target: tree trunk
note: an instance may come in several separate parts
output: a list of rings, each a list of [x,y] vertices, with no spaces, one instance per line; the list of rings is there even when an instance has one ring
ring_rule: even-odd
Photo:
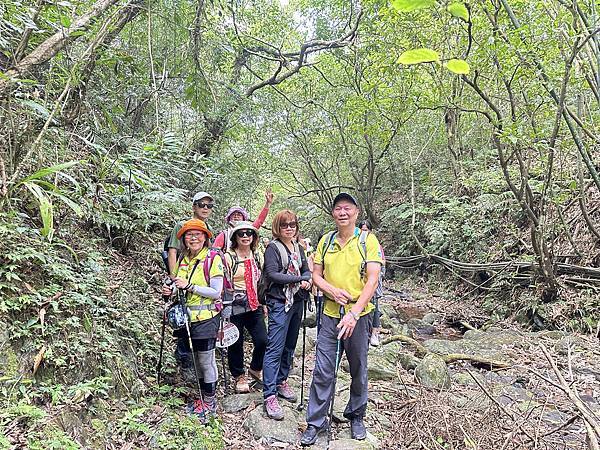
[[[87,13],[75,19],[70,27],[65,30],[58,31],[43,42],[30,53],[17,63],[5,73],[6,78],[0,79],[0,98],[7,96],[10,88],[15,81],[14,78],[25,76],[35,67],[45,63],[56,55],[69,44],[80,36],[79,32],[87,30],[93,23],[97,19],[108,9],[115,4],[118,0],[99,0]]]

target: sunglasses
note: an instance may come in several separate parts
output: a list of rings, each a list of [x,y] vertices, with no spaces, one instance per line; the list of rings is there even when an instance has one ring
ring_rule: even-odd
[[[236,233],[238,237],[250,237],[255,235],[255,232],[252,230],[241,230]]]
[[[204,208],[213,209],[214,205],[214,203],[210,203],[194,202],[193,205],[199,207],[197,208]]]
[[[288,228],[295,229],[297,226],[297,222],[291,222],[287,223],[281,223],[280,225],[280,229]]]

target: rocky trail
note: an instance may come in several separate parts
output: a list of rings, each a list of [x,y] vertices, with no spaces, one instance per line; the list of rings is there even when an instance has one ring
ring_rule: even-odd
[[[596,338],[555,331],[529,332],[512,323],[501,323],[489,327],[480,311],[416,289],[388,292],[382,302],[383,343],[369,352],[369,406],[366,418],[369,435],[367,441],[355,441],[350,438],[349,426],[341,415],[349,395],[350,376],[347,372],[347,361],[343,358],[337,386],[331,442],[324,433],[312,449],[374,449],[523,448],[572,449],[593,448],[597,443],[588,441],[592,429],[599,430],[600,356]],[[299,448],[298,439],[305,425],[304,410],[298,411],[298,405],[284,402],[285,420],[278,422],[267,419],[263,411],[260,386],[255,386],[255,393],[228,395],[222,402],[226,445],[230,448]],[[307,318],[305,397],[308,391],[313,362],[316,333],[314,314]],[[291,384],[299,391],[302,338],[300,334]],[[482,324],[478,330],[473,324]]]

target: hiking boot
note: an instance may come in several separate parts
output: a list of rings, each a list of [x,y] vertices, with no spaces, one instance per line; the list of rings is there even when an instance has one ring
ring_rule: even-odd
[[[235,392],[240,393],[246,393],[250,392],[250,390],[249,383],[245,374],[243,374],[236,378]]]
[[[249,368],[248,371],[248,373],[253,379],[262,384],[263,383],[262,374],[262,370],[258,370],[256,371],[251,368]]]
[[[377,329],[373,329],[370,339],[370,345],[373,347],[378,347],[380,344],[379,332]]]
[[[276,420],[283,420],[284,416],[283,411],[275,395],[271,395],[264,400],[264,408],[266,413],[269,418]]]
[[[203,425],[207,422],[208,416],[210,413],[209,409],[205,403],[202,400],[198,399],[189,404],[186,408],[187,413],[196,416]]]
[[[206,394],[203,394],[204,402],[206,408],[208,413],[211,415],[215,415],[216,413],[217,406],[216,397],[215,395],[210,396]]]
[[[303,446],[309,446],[313,445],[316,441],[319,435],[322,431],[326,430],[326,427],[318,428],[312,425],[308,425],[307,429],[303,433],[300,440],[300,444]]]
[[[283,398],[284,399],[293,403],[297,401],[297,396],[295,392],[291,388],[286,380],[282,384],[278,385],[277,386],[277,392],[278,396]]]
[[[351,421],[351,435],[352,439],[358,440],[362,440],[366,439],[367,432],[362,418],[352,418]]]

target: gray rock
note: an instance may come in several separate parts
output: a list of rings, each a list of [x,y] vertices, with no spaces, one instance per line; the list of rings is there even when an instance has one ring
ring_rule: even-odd
[[[448,403],[453,406],[463,409],[467,409],[477,411],[484,411],[488,409],[492,403],[486,395],[481,390],[475,389],[471,389],[467,390],[462,390],[456,393],[451,393],[448,397]]]
[[[547,330],[549,331],[541,331],[535,334],[540,337],[545,338],[556,340],[560,339],[566,336],[566,333],[561,331],[551,330]]]
[[[312,352],[316,345],[317,337],[317,332],[316,328],[312,328],[306,327],[306,343],[305,354],[308,355]],[[294,355],[298,358],[302,358],[303,334],[303,330],[301,327],[300,330],[296,346]],[[299,366],[301,363],[301,359],[294,364]]]
[[[262,392],[252,392],[247,394],[235,394],[229,395],[223,398],[221,402],[222,408],[225,413],[235,413],[243,410],[247,408],[252,405],[258,405],[262,403],[263,399]]]
[[[430,352],[440,355],[446,355],[458,353],[476,357],[508,362],[505,353],[500,346],[494,344],[483,339],[475,339],[472,335],[471,338],[454,341],[439,339],[429,339],[422,343]]]
[[[430,325],[432,325],[436,322],[440,321],[442,318],[441,314],[435,313],[428,313],[424,315],[422,319],[421,319],[423,323]]]
[[[523,344],[529,337],[524,333],[513,330],[501,330],[493,327],[485,332],[477,330],[468,330],[464,335],[464,340],[483,343],[488,347],[519,346]]]
[[[423,335],[432,335],[436,333],[436,328],[429,324],[425,323],[420,319],[412,318],[408,322],[409,329],[413,330],[415,333]]]
[[[405,353],[400,353],[398,356],[398,361],[402,367],[406,370],[414,370],[417,366],[420,361],[421,360],[411,354]]]
[[[333,412],[335,417],[338,422],[348,422],[348,419],[344,418],[343,413],[349,400],[350,395],[349,382],[345,382],[341,383],[338,382],[336,385],[336,394],[334,400],[334,410]]]
[[[559,340],[554,344],[554,348],[557,353],[564,356],[569,354],[569,346],[571,349],[572,354],[582,349],[582,344],[581,340],[574,336],[565,336]]]
[[[396,364],[385,360],[381,359],[369,362],[368,373],[368,377],[370,381],[394,380],[397,376],[396,368]]]
[[[393,305],[385,304],[384,304],[380,302],[379,308],[382,315],[388,319],[393,319],[398,320],[400,316],[399,317],[399,313]]]
[[[451,385],[449,372],[445,363],[439,356],[432,354],[427,354],[415,368],[415,377],[419,383],[426,387],[443,388],[447,388]]]
[[[364,450],[371,450],[380,448],[379,440],[367,429],[367,436],[365,440],[361,441],[355,440],[351,438],[351,432],[349,428],[345,428],[339,432],[337,436],[339,438],[330,443],[329,450],[335,449],[342,450],[346,449],[351,450],[357,449]],[[336,447],[331,445],[335,443]]]
[[[465,386],[478,386],[475,380],[468,373],[459,372],[452,374],[451,378],[453,382]],[[484,386],[486,382],[484,376],[477,372],[471,372],[480,382]]]
[[[316,328],[317,324],[316,310],[311,312],[307,308],[306,315],[306,316],[303,321],[307,328]]]
[[[368,363],[368,375],[369,379],[374,381],[385,380],[391,380],[396,379],[397,375],[396,366],[402,348],[402,344],[398,342],[392,342],[392,343],[369,350]]]
[[[250,432],[254,438],[258,440],[262,438],[269,443],[276,442],[283,442],[295,445],[300,435],[298,427],[299,419],[295,410],[291,409],[282,403],[284,414],[284,419],[280,421],[269,419],[263,411],[262,407],[258,407],[251,411],[247,418],[243,423],[244,428]]]

